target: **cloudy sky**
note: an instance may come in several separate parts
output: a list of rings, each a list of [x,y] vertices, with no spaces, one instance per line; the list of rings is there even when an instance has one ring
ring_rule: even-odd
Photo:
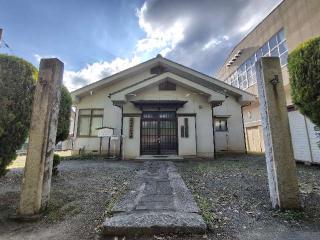
[[[242,38],[282,0],[89,0],[0,0],[1,11],[0,18],[0,28],[4,29],[3,38],[9,49],[2,43],[0,53],[13,54],[24,58],[38,67],[39,60],[44,57],[57,57],[65,63],[64,83],[69,89],[73,90],[154,57],[159,53],[168,58],[212,76],[222,63],[235,44]]]

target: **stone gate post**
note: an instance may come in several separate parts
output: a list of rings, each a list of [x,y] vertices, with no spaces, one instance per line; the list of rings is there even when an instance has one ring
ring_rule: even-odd
[[[33,103],[31,122],[29,133],[29,142],[27,156],[22,185],[20,200],[20,205],[18,211],[19,215],[26,216],[37,214],[43,209],[47,207],[50,193],[52,166],[57,127],[60,98],[60,92],[62,81],[64,64],[59,60],[55,58],[51,59],[41,59],[38,80],[36,87]]]
[[[256,63],[257,80],[259,96],[261,117],[262,122],[265,148],[265,153],[267,166],[270,195],[273,208],[288,209],[296,209],[300,208],[300,204],[298,182],[296,172],[296,166],[293,153],[285,95],[280,62],[278,57],[264,57]]]
[[[269,185],[270,195],[273,208],[288,209],[296,209],[300,208],[299,192],[298,181],[296,171],[296,164],[293,155],[293,151],[289,126],[287,107],[280,64],[280,59],[277,57],[264,57],[256,63],[258,89],[259,93],[260,109],[263,130]]]

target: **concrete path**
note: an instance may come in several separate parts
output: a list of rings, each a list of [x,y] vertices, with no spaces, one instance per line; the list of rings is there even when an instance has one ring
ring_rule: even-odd
[[[187,233],[204,233],[206,229],[206,225],[199,213],[199,209],[194,200],[189,190],[178,173],[173,163],[169,161],[146,161],[140,171],[138,171],[135,181],[131,183],[128,191],[112,209],[113,217],[106,219],[103,225],[103,231],[105,235],[122,236],[145,235],[149,235],[165,233],[172,233],[176,234]]]

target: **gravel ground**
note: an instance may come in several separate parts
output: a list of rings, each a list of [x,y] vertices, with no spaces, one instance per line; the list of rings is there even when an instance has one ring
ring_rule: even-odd
[[[96,228],[104,221],[104,214],[110,202],[114,201],[118,194],[132,178],[140,164],[131,162],[114,162],[87,160],[78,161],[70,160],[68,161],[63,161],[59,167],[60,174],[53,178],[52,185],[51,199],[48,211],[44,215],[41,219],[35,222],[17,222],[7,217],[14,215],[18,203],[22,172],[21,170],[12,170],[4,177],[0,179],[0,239],[91,239],[95,238]]]
[[[320,239],[320,167],[298,164],[298,171],[302,203],[304,207],[301,212],[280,212],[272,210],[270,205],[264,156],[238,155],[220,156],[215,161],[193,160],[175,163],[181,175],[193,194],[209,227],[208,233],[203,236],[157,236],[153,238],[158,240],[169,239],[273,239]],[[127,161],[115,162],[96,160],[70,160],[62,162],[59,168],[61,174],[53,179],[50,207],[41,219],[35,222],[17,222],[7,217],[14,214],[18,203],[22,170],[12,170],[4,177],[0,179],[0,239],[95,239],[97,227],[103,222],[105,213],[133,177],[141,164]]]
[[[303,207],[303,211],[294,211],[280,212],[272,210],[269,197],[265,160],[263,156],[240,155],[218,157],[215,161],[206,161],[198,162],[192,161],[176,164],[185,182],[193,194],[198,204],[202,211],[203,216],[209,226],[209,231],[206,237],[211,239],[320,239],[320,166],[308,166],[301,164],[297,165],[301,197]]]

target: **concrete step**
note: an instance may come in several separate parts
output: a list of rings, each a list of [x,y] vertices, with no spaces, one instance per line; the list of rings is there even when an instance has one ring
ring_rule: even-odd
[[[157,234],[204,234],[206,230],[206,225],[200,215],[195,213],[191,213],[171,211],[162,211],[158,212],[152,211],[153,212],[142,212],[140,213],[136,212],[129,214],[117,214],[116,216],[106,219],[103,225],[103,234],[111,236],[149,236]]]
[[[180,156],[176,155],[141,155],[141,156],[134,158],[137,160],[153,160],[168,161],[183,160],[184,158]]]

